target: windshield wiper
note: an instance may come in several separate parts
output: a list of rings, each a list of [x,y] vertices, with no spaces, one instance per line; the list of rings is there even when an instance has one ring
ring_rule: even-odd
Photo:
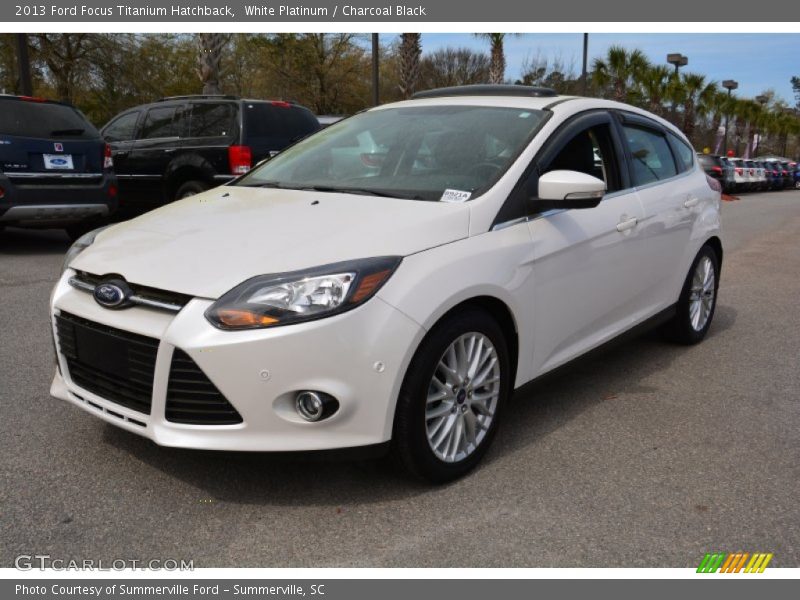
[[[283,184],[277,181],[266,181],[264,182],[249,184],[241,184],[245,187],[253,187],[305,191],[314,191],[326,193],[342,193],[366,195],[399,199],[424,200],[420,195],[407,195],[389,191],[355,187],[340,187],[321,185],[299,185],[295,186]]]
[[[290,189],[297,189],[330,193],[341,193],[352,194],[369,195],[381,197],[401,199],[421,200],[424,199],[417,195],[412,195],[402,194],[385,190],[378,190],[369,188],[349,187],[340,187],[316,185],[300,187]]]
[[[51,137],[62,136],[80,135],[84,133],[86,129],[76,128],[71,129],[53,130],[50,134]]]

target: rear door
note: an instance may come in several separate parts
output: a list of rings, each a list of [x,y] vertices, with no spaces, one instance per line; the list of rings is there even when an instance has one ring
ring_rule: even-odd
[[[535,255],[534,273],[535,285],[532,305],[535,309],[534,373],[543,373],[602,343],[633,324],[642,315],[641,297],[644,292],[640,272],[646,268],[637,255],[641,234],[638,224],[644,215],[636,191],[632,189],[624,165],[621,141],[608,111],[594,111],[576,117],[557,132],[538,159],[528,185],[527,195],[534,197],[538,189],[538,176],[552,170],[564,169],[583,172],[605,180],[607,193],[598,206],[591,209],[554,210],[532,215],[529,224]]]
[[[640,224],[642,242],[637,249],[637,261],[646,267],[639,270],[638,275],[644,285],[642,301],[649,312],[654,313],[676,301],[684,274],[682,267],[695,220],[699,213],[703,190],[698,189],[698,179],[691,176],[695,171],[694,150],[654,121],[641,116],[625,113],[620,128],[624,139],[633,182],[643,206],[644,218]],[[702,176],[702,184],[709,190],[706,180]]]
[[[179,139],[175,117],[177,110],[182,104],[176,103],[158,103],[147,108],[138,130],[138,134],[130,152],[127,162],[129,176],[127,197],[123,200],[136,204],[136,211],[148,210],[165,203],[164,186],[164,175],[168,164],[179,147]]]
[[[115,171],[117,175],[120,195],[123,201],[133,194],[131,186],[133,176],[129,160],[142,110],[137,109],[120,114],[108,123],[102,130],[102,136],[111,148]]]

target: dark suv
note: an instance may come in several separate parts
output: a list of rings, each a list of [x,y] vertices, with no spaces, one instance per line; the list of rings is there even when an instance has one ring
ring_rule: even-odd
[[[320,129],[316,116],[304,107],[290,102],[240,99],[232,96],[182,96],[168,98],[128,110],[115,117],[102,130],[102,135],[111,146],[120,187],[120,213],[126,216],[142,213],[165,203],[201,192],[247,172],[256,163],[275,154],[292,143]]]
[[[36,97],[0,95],[0,229],[7,225],[30,227],[64,227],[73,238],[94,226],[117,209],[117,185],[112,166],[111,149],[103,140],[95,127],[72,105]]]

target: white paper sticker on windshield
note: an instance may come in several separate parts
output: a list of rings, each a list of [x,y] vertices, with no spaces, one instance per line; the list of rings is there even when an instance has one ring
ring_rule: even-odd
[[[445,202],[459,203],[467,201],[471,196],[471,192],[452,189],[446,189],[443,194],[440,201]]]

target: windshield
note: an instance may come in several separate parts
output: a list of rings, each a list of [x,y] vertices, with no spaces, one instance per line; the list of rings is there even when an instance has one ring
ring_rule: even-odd
[[[496,182],[523,150],[543,120],[545,113],[537,110],[501,107],[438,105],[390,108],[362,113],[333,125],[286,150],[238,181],[237,185],[356,193],[422,200],[440,200],[463,201],[480,194]]]

